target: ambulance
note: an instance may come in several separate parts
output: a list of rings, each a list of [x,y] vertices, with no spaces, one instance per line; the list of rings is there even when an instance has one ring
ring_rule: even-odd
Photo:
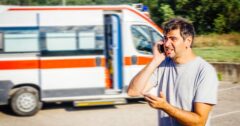
[[[103,6],[0,6],[0,104],[3,105],[9,104],[16,115],[25,116],[30,116],[35,114],[40,110],[43,103],[52,102],[73,102],[75,106],[107,105],[112,104],[120,104],[126,102],[129,97],[126,92],[131,79],[152,59],[152,44],[162,39],[162,31],[138,5],[137,9],[129,5],[114,5],[107,6]]]

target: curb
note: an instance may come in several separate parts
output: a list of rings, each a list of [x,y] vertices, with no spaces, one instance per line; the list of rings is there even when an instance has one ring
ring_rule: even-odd
[[[210,62],[210,64],[212,64],[216,70],[218,75],[219,80],[222,81],[229,81],[233,82],[237,83],[235,82],[240,82],[240,63],[231,63],[215,62]]]

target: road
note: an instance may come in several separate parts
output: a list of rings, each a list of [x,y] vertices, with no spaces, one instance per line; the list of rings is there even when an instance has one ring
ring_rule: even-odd
[[[74,108],[71,103],[57,104],[45,104],[43,108],[37,115],[30,117],[18,117],[12,114],[12,113],[7,106],[0,106],[0,126],[27,126],[25,125],[34,126],[97,126],[95,125],[102,126],[157,126],[157,112],[153,109],[148,106],[144,101],[140,100],[141,101],[132,101],[131,103],[124,105],[106,106],[92,107]],[[240,124],[240,84],[234,84],[227,82],[221,82],[218,93],[218,105],[216,105],[213,111],[213,115],[211,120],[212,126],[236,126]]]

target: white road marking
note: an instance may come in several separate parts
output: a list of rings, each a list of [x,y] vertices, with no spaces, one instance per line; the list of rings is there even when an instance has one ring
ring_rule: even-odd
[[[220,89],[218,92],[220,92],[233,89],[236,88],[240,88],[240,85],[236,86],[224,89]]]
[[[240,113],[240,111],[231,111],[233,112],[229,112],[221,114],[216,115],[211,117],[211,119],[219,118],[220,117],[229,115],[237,113]]]
[[[211,119],[215,119],[221,117],[226,116],[237,113],[240,113],[240,110],[236,110],[238,111],[233,111],[220,114],[216,115],[211,117]],[[229,90],[233,89],[240,88],[240,85],[236,85],[238,86],[235,86],[223,89],[219,89],[218,92],[228,91]]]

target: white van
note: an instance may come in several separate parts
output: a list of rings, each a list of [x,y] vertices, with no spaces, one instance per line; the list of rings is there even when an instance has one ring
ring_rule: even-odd
[[[150,61],[152,56],[151,49],[152,43],[162,39],[161,29],[147,16],[142,12],[130,6],[121,5],[119,6],[20,6],[0,6],[0,104],[10,104],[14,112],[18,115],[25,116],[34,115],[41,108],[42,102],[53,102],[74,101],[76,106],[92,105],[113,104],[122,103],[124,99],[128,98],[126,90],[131,79],[140,69]]]

